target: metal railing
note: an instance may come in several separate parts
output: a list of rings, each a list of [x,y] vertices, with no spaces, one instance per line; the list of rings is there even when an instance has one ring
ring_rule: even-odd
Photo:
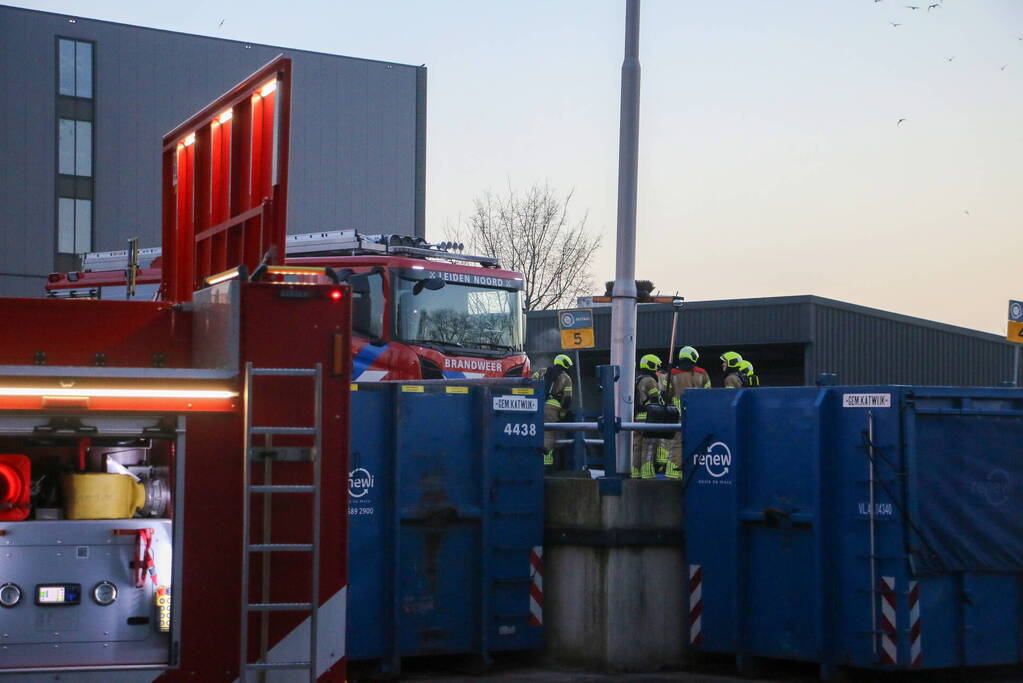
[[[614,383],[620,379],[619,366],[603,365],[597,368],[602,397],[602,415],[595,421],[545,423],[544,430],[574,433],[572,438],[563,438],[555,440],[555,445],[572,445],[574,449],[574,464],[572,469],[585,469],[588,464],[585,452],[586,446],[603,446],[603,456],[604,476],[599,478],[602,495],[620,495],[622,478],[618,470],[616,459],[616,436],[622,432],[663,432],[667,438],[681,430],[681,423],[653,423],[629,421],[622,421],[615,416]],[[600,438],[586,438],[585,433],[596,432],[600,434]]]

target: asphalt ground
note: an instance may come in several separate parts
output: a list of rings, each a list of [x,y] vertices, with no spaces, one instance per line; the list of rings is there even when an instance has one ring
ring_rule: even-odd
[[[753,680],[769,683],[810,683],[818,681],[818,667],[813,664],[772,660],[758,661],[759,675],[754,678],[739,676],[732,658],[702,656],[694,666],[686,670],[651,673],[598,673],[548,665],[535,656],[519,654],[499,655],[488,669],[482,670],[470,659],[455,657],[413,659],[405,661],[400,679],[422,683],[468,683],[478,681],[497,683],[605,683],[611,681],[636,681],[642,683],[746,683]],[[856,683],[1023,683],[1023,666],[1009,667],[907,672],[879,672],[863,670],[842,671],[841,680]],[[378,676],[359,674],[357,668],[349,672],[351,682],[383,680]]]

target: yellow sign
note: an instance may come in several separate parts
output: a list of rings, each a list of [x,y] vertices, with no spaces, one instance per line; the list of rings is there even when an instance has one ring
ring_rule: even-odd
[[[558,317],[561,340],[562,349],[580,349],[593,348],[595,344],[592,309],[571,309],[558,311]]]
[[[512,389],[512,395],[533,395],[535,391],[531,388],[527,387],[516,387]]]
[[[354,383],[351,383],[350,386],[350,391],[358,391],[358,384]]]
[[[1016,343],[1023,344],[1023,322],[1013,321],[1008,322],[1007,340]]]
[[[425,388],[421,385],[402,385],[401,389],[403,393],[404,392],[417,393],[423,393]]]
[[[450,386],[445,388],[446,393],[453,394],[469,394],[469,388],[464,386]]]
[[[561,345],[563,349],[584,349],[593,348],[595,344],[594,332],[592,328],[587,329],[561,330]]]

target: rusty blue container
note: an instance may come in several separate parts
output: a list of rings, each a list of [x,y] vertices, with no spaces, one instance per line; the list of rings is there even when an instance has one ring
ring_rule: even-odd
[[[542,382],[523,379],[450,382],[359,383],[351,394],[349,514],[349,597],[347,653],[350,660],[380,660],[383,670],[398,671],[401,657],[440,654],[477,654],[485,658],[494,651],[539,649],[543,643],[541,563],[543,530]]]
[[[826,678],[842,667],[897,670],[1017,664],[1023,661],[1023,391],[1016,389],[929,388],[897,386],[837,387],[732,390],[692,390],[686,394],[685,460],[690,643],[698,651],[736,654],[740,668],[751,668],[756,657],[818,661]]]

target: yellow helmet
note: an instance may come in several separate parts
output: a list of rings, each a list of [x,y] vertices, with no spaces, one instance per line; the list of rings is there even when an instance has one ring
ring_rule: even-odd
[[[746,360],[739,361],[737,368],[739,373],[749,378],[754,375],[754,367],[752,363]]]
[[[646,354],[640,358],[640,368],[646,370],[655,372],[659,370],[662,363],[659,357],[653,354]]]
[[[555,357],[553,362],[555,366],[561,367],[567,370],[573,366],[573,362],[569,356],[565,354],[559,354]]]
[[[728,351],[721,355],[720,358],[729,369],[736,369],[743,360],[739,353],[732,351]]]
[[[682,361],[687,360],[695,364],[699,359],[699,353],[694,347],[688,346],[684,346],[679,351],[678,356],[678,360]]]

